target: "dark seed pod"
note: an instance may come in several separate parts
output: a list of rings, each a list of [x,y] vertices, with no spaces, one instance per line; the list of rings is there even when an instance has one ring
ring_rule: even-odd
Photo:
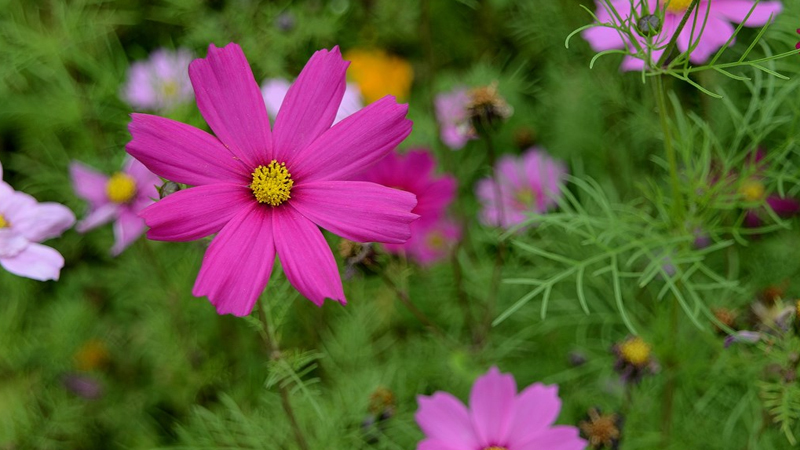
[[[661,21],[657,16],[653,15],[644,15],[637,23],[637,31],[641,36],[646,37],[651,37],[657,35],[661,30]]]

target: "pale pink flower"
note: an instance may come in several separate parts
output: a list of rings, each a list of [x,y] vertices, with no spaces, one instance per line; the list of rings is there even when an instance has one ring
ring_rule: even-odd
[[[449,244],[461,234],[449,224],[439,222],[444,217],[447,208],[454,198],[457,184],[456,179],[451,175],[436,176],[434,171],[436,162],[428,150],[418,149],[404,154],[394,151],[363,174],[357,175],[356,178],[409,192],[416,196],[417,204],[412,212],[420,217],[411,225],[411,239],[401,244],[385,244],[384,247],[391,253],[405,253],[421,263],[426,264],[433,262],[437,256],[447,251]],[[437,230],[430,230],[433,225],[437,225]]]
[[[451,91],[438,94],[435,99],[435,107],[436,117],[440,127],[440,136],[445,145],[453,150],[458,150],[464,147],[469,140],[476,139],[476,134],[470,122],[468,107],[471,101],[467,88],[459,87]]]
[[[285,97],[291,85],[290,81],[280,78],[266,79],[261,86],[261,92],[265,102],[268,115],[273,120],[276,118]],[[341,103],[338,109],[334,124],[335,124],[363,108],[363,100],[358,85],[354,83],[347,83],[344,95]]]
[[[542,214],[556,207],[558,199],[562,196],[560,188],[567,173],[567,169],[563,162],[553,159],[540,147],[531,147],[519,158],[507,155],[499,160],[494,170],[494,177],[480,180],[477,186],[477,196],[483,206],[480,216],[481,222],[487,225],[509,228],[524,222],[532,214]]]
[[[159,196],[156,186],[161,184],[161,179],[150,171],[141,163],[133,158],[128,158],[122,170],[109,177],[78,162],[71,162],[70,171],[74,192],[89,203],[89,214],[77,224],[76,231],[83,233],[113,220],[115,241],[111,251],[112,255],[117,256],[143,233],[145,229],[144,220],[138,216],[139,212],[154,202]]]
[[[678,51],[685,52],[692,46],[696,45],[689,58],[692,63],[701,64],[709,60],[734,35],[735,27],[731,24],[743,22],[748,13],[755,5],[755,9],[743,25],[750,27],[760,27],[782,11],[781,1],[762,1],[757,4],[755,0],[700,0],[698,5],[689,17],[676,42]],[[657,62],[675,33],[681,20],[692,0],[661,0],[660,4],[664,9],[664,17],[660,32],[652,38],[658,48],[652,52],[652,65]],[[620,22],[604,1],[596,0],[597,9],[596,14],[601,23],[611,23],[623,27],[629,27],[641,48],[645,48],[645,39],[636,32],[636,22],[632,17],[631,0],[608,0],[624,22]],[[582,32],[582,36],[586,39],[594,50],[598,52],[613,49],[627,49],[632,52],[636,52],[635,46],[617,30],[609,27],[596,26]],[[624,71],[645,69],[645,60],[631,56],[625,56],[621,67]],[[636,6],[639,15],[655,14],[656,0],[636,0],[632,3]],[[641,5],[648,4],[646,12]]]
[[[442,260],[448,256],[457,242],[461,239],[461,229],[458,224],[448,218],[443,218],[438,221],[425,227],[418,229],[412,223],[412,233],[411,237],[404,245],[404,251],[406,255],[420,264],[426,266]]]
[[[63,256],[55,249],[39,244],[39,242],[59,236],[74,224],[76,218],[69,209],[61,204],[48,202],[39,203],[30,195],[16,191],[2,180],[3,171],[0,163],[0,265],[8,271],[16,275],[41,281],[59,279],[60,271],[64,264]]]
[[[561,401],[558,395],[558,387],[535,383],[518,394],[514,377],[509,374],[501,374],[495,366],[476,380],[470,393],[469,408],[451,394],[440,391],[429,397],[418,395],[419,408],[415,415],[416,421],[427,437],[417,445],[417,450],[583,450],[588,443],[579,437],[579,429],[573,426],[553,425],[561,410]]]
[[[405,118],[408,108],[389,96],[373,103],[331,127],[345,91],[345,74],[349,63],[343,60],[338,48],[315,52],[288,92],[272,129],[263,98],[240,46],[232,43],[221,49],[211,45],[206,58],[193,61],[188,69],[200,111],[217,137],[196,128],[164,118],[134,113],[129,128],[133,138],[125,149],[155,173],[167,179],[196,187],[178,191],[151,205],[140,214],[150,228],[149,239],[189,242],[217,233],[206,252],[193,292],[194,296],[207,296],[221,314],[248,315],[269,280],[277,253],[289,282],[315,304],[321,305],[325,298],[346,302],[334,257],[318,225],[351,241],[401,243],[410,237],[409,225],[417,216],[410,212],[417,203],[413,194],[367,182],[345,181],[385,156],[409,134],[413,123]]]
[[[188,75],[188,67],[193,58],[192,54],[189,50],[183,49],[176,50],[160,49],[153,52],[147,60],[133,63],[129,69],[127,79],[121,94],[122,98],[137,110],[167,111],[178,105],[188,103],[194,95]]]

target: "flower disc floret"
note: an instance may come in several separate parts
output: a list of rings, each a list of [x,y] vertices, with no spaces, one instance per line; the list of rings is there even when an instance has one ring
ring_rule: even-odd
[[[650,360],[651,346],[639,337],[635,337],[620,344],[620,352],[623,358],[628,362],[636,366],[643,366]]]
[[[0,229],[6,228],[10,228],[10,224],[6,218],[1,214],[0,215]]]
[[[278,206],[291,198],[291,190],[294,183],[289,172],[284,163],[279,163],[273,159],[268,166],[259,165],[252,174],[252,181],[250,188],[259,203],[266,203],[272,206]]]
[[[744,183],[740,189],[740,192],[746,201],[750,202],[754,202],[762,200],[765,196],[766,190],[764,186],[760,181],[755,180],[751,180]]]
[[[691,4],[693,0],[671,0],[667,5],[667,9],[671,11],[685,11]]]
[[[121,204],[130,202],[136,196],[136,180],[131,176],[123,172],[119,172],[112,175],[109,179],[106,185],[106,192],[108,197],[111,202]]]

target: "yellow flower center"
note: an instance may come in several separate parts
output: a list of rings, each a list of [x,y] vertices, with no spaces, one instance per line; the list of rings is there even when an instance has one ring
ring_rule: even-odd
[[[273,159],[268,166],[259,165],[252,174],[253,178],[250,187],[255,197],[259,203],[266,203],[272,206],[277,206],[291,198],[290,194],[293,183],[291,176],[284,163],[279,163]]]
[[[535,195],[531,189],[527,188],[520,189],[522,190],[517,191],[515,196],[517,201],[521,204],[525,206],[529,206],[533,204],[535,199]]]
[[[638,337],[634,337],[623,342],[619,345],[620,352],[624,360],[636,366],[643,366],[649,361],[651,349],[651,346]]]
[[[179,87],[177,83],[173,81],[167,81],[163,84],[162,89],[164,97],[169,99],[177,96],[179,89]]]
[[[765,194],[765,189],[764,185],[760,182],[755,180],[749,180],[743,184],[740,188],[740,192],[743,196],[746,201],[751,202],[762,200]]]
[[[667,6],[667,10],[676,12],[685,11],[689,7],[693,0],[666,0],[669,1]]]
[[[483,450],[506,450],[506,448],[504,447],[494,446],[490,446],[492,447],[487,447]]]
[[[106,192],[109,200],[115,203],[126,203],[133,199],[136,193],[136,184],[134,179],[129,175],[121,172],[117,172],[110,177],[106,185]]]
[[[10,227],[10,224],[2,214],[0,214],[0,229],[6,228]]]
[[[446,241],[445,237],[442,232],[437,231],[433,231],[435,232],[430,233],[427,239],[429,246],[434,249],[443,249],[446,245]]]

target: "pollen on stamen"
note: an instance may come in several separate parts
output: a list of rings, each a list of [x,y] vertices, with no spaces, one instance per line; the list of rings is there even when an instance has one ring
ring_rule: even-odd
[[[10,226],[10,224],[2,214],[0,214],[0,229],[7,228],[11,227]]]
[[[252,174],[252,182],[250,187],[256,199],[260,203],[264,203],[274,206],[278,206],[291,198],[290,192],[294,183],[289,172],[284,163],[279,163],[273,159],[268,166],[261,165],[257,166]]]
[[[689,7],[693,0],[671,0],[667,5],[667,9],[671,11],[685,11]]]
[[[130,175],[120,172],[111,175],[106,185],[106,193],[110,201],[116,203],[128,203],[135,197],[137,189],[135,180]]]

